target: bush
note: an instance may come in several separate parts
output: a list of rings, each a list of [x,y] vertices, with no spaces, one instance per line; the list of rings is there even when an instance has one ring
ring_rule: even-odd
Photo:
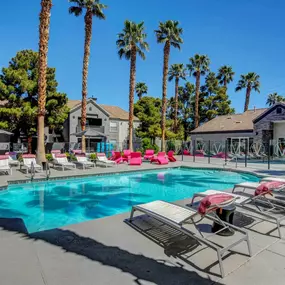
[[[53,161],[53,159],[52,154],[46,154],[46,160],[49,162]]]
[[[168,142],[167,140],[166,146],[166,150],[168,151],[172,151],[170,150],[175,151],[176,147],[175,149],[175,141],[171,140],[170,140]]]
[[[19,154],[18,159],[18,160],[20,163],[23,162],[22,154]]]
[[[91,153],[90,155],[90,159],[93,160],[95,160],[97,157],[96,153]]]
[[[77,160],[75,154],[70,154],[69,159],[71,161],[76,161]]]
[[[147,149],[153,149],[155,152],[156,154],[159,150],[159,148],[156,144],[152,144],[151,141],[151,139],[147,138],[143,138],[142,141],[141,145],[141,149],[137,150],[140,151],[144,154]]]

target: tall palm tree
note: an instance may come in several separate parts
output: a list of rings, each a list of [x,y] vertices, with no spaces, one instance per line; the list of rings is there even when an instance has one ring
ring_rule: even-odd
[[[175,89],[174,116],[174,128],[173,128],[175,133],[177,132],[178,120],[177,118],[178,114],[178,99],[179,91],[178,93],[179,85],[179,80],[181,79],[186,80],[186,69],[183,64],[173,64],[171,66],[168,74],[169,76],[168,80],[171,81],[175,78]]]
[[[162,136],[161,147],[162,151],[165,151],[165,143],[166,121],[167,97],[167,83],[168,69],[170,53],[171,46],[180,49],[180,44],[184,43],[181,37],[183,30],[179,25],[178,21],[169,20],[164,23],[160,22],[159,25],[159,29],[155,31],[158,43],[164,43],[164,54],[163,69],[162,92],[162,121],[161,119]]]
[[[284,102],[285,100],[285,98],[282,96],[275,92],[270,94],[269,93],[266,104],[270,106],[274,105],[279,102]]]
[[[148,90],[148,88],[146,84],[142,82],[138,82],[135,87],[136,93],[140,101],[141,97],[142,99],[143,94],[147,94]]]
[[[85,24],[85,32],[84,55],[83,61],[82,82],[82,92],[81,115],[81,128],[84,132],[86,128],[86,113],[87,97],[88,91],[87,93],[88,70],[90,53],[90,49],[92,34],[92,29],[93,15],[99,19],[106,19],[103,10],[108,7],[100,2],[100,0],[69,0],[70,3],[74,3],[76,5],[69,8],[69,13],[73,14],[77,17],[81,15],[85,9],[86,11],[84,18]],[[86,150],[86,145],[85,136],[83,133],[82,138],[82,151],[85,152]]]
[[[129,149],[132,150],[133,148],[132,137],[133,139],[133,128],[134,106],[134,97],[136,74],[136,60],[138,55],[143,59],[145,59],[145,55],[144,51],[149,51],[149,45],[145,40],[147,36],[145,32],[144,22],[139,23],[137,24],[134,22],[126,20],[124,24],[124,28],[122,32],[118,34],[118,39],[116,43],[118,48],[118,53],[120,58],[124,57],[128,60],[130,60],[130,70],[129,93]]]
[[[47,62],[48,45],[49,37],[50,20],[50,16],[52,5],[52,0],[42,0],[41,5],[39,35],[39,68],[38,91],[38,130],[37,153],[37,159],[39,164],[42,164],[42,162],[46,162],[45,150],[44,137],[44,124],[45,116],[46,90],[47,84],[46,80]]]
[[[260,76],[253,72],[251,72],[245,75],[241,75],[241,79],[239,81],[235,90],[237,93],[237,91],[241,91],[242,89],[246,89],[246,95],[244,108],[244,112],[248,110],[251,92],[253,90],[259,93],[260,93],[260,80],[259,82]]]
[[[190,64],[186,65],[190,72],[190,75],[192,75],[196,78],[196,82],[195,103],[195,128],[198,128],[199,124],[199,107],[200,87],[200,82],[201,76],[204,76],[209,70],[210,60],[207,55],[201,55],[197,54],[193,56],[195,57],[190,58]]]
[[[227,84],[228,84],[233,81],[233,78],[235,74],[233,71],[231,66],[223,65],[225,66],[220,67],[218,71],[217,79],[219,79],[219,83],[225,87],[227,88]]]

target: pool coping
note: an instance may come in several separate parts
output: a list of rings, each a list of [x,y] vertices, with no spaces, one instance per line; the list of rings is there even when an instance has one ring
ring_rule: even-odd
[[[138,170],[141,172],[147,172],[160,170],[175,169],[181,169],[179,168],[189,169],[214,170],[228,172],[234,172],[239,173],[250,174],[260,178],[268,176],[266,175],[254,172],[253,170],[245,170],[233,168],[213,167],[208,167],[193,165],[194,166],[186,165],[174,165],[172,166],[165,167],[150,169],[129,169],[117,171],[115,170],[110,172],[94,173],[89,173],[87,174],[81,173],[71,176],[63,176],[51,177],[47,180],[46,178],[35,178],[31,183],[31,179],[23,179],[7,180],[5,185],[0,185],[0,191],[5,191],[11,185],[21,184],[34,183],[46,182],[50,181],[63,180],[69,180],[97,176],[105,176],[112,175],[129,174],[138,172]]]

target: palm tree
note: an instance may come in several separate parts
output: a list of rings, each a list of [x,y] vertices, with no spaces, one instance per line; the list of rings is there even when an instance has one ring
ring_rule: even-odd
[[[39,38],[39,67],[38,65],[39,70],[38,89],[38,130],[37,153],[37,159],[39,164],[42,164],[42,162],[46,162],[45,150],[44,137],[44,124],[45,116],[46,90],[47,84],[46,80],[47,62],[48,44],[49,38],[50,16],[52,5],[52,0],[41,0],[40,24],[39,31],[40,31]]]
[[[227,84],[228,84],[233,81],[233,78],[235,74],[233,71],[231,66],[223,65],[225,66],[220,67],[218,71],[218,74],[217,79],[219,79],[219,83],[225,87],[227,88]]]
[[[180,46],[183,42],[181,36],[183,32],[183,29],[179,27],[179,23],[180,22],[176,21],[169,20],[164,23],[160,22],[159,25],[159,29],[155,31],[158,43],[164,43],[164,56],[163,69],[162,92],[162,121],[161,119],[162,136],[161,147],[162,151],[165,151],[165,143],[166,121],[167,97],[167,84],[168,68],[171,45],[172,47],[180,49]]]
[[[168,80],[171,81],[175,78],[175,89],[174,116],[174,128],[173,128],[175,133],[177,132],[178,120],[177,118],[178,114],[178,95],[179,82],[180,78],[184,80],[186,80],[186,69],[183,64],[173,64],[171,66],[168,74],[169,76]]]
[[[140,100],[142,98],[143,94],[147,94],[148,90],[148,88],[146,84],[142,82],[138,82],[135,87],[136,92],[139,99]]]
[[[145,59],[145,55],[144,51],[149,51],[149,45],[145,40],[148,35],[144,32],[145,28],[143,22],[137,24],[134,22],[126,20],[124,24],[124,28],[122,32],[118,34],[118,39],[116,43],[118,48],[118,53],[120,58],[124,57],[128,60],[130,60],[130,71],[129,94],[129,149],[132,150],[133,148],[132,140],[133,136],[133,128],[134,106],[134,97],[136,74],[136,64],[137,54],[143,59]]]
[[[86,11],[84,18],[85,24],[85,32],[84,55],[83,61],[82,82],[82,92],[81,115],[81,128],[84,132],[86,128],[86,116],[87,94],[87,90],[88,70],[90,53],[90,49],[92,34],[92,29],[93,15],[99,19],[105,19],[105,16],[102,10],[108,7],[103,4],[101,4],[99,0],[69,0],[70,3],[74,3],[76,5],[69,8],[69,13],[73,14],[77,17],[81,15],[85,9]],[[83,133],[82,138],[82,151],[85,152],[86,150],[86,145],[85,136]]]
[[[190,58],[190,64],[186,65],[190,72],[190,75],[192,75],[196,78],[196,82],[195,103],[195,128],[198,128],[199,124],[199,105],[200,87],[200,83],[201,75],[205,75],[207,71],[209,71],[210,60],[207,55],[201,55],[197,54],[193,56],[195,57]]]
[[[266,104],[270,106],[274,105],[279,102],[284,102],[285,100],[285,98],[277,93],[275,92],[270,94],[269,93],[268,98]]]
[[[251,92],[253,90],[259,93],[260,93],[260,82],[259,80],[260,76],[253,72],[251,72],[245,75],[241,75],[241,79],[239,81],[235,90],[236,92],[246,88],[246,95],[244,108],[244,112],[248,110]]]

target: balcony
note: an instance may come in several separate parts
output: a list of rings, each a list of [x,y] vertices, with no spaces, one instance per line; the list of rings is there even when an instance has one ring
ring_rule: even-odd
[[[91,129],[99,132],[104,134],[105,133],[105,129],[104,126],[96,126],[88,125],[87,127],[86,125],[86,130],[89,129]],[[77,125],[76,129],[76,133],[81,132],[82,130],[81,126],[79,125]]]

